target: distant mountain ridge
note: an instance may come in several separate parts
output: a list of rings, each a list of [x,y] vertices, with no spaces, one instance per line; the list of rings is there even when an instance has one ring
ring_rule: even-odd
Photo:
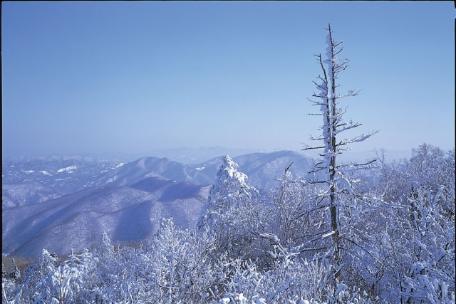
[[[110,184],[118,186],[130,185],[149,177],[159,177],[180,182],[188,182],[200,185],[209,185],[214,182],[216,173],[222,162],[223,155],[198,164],[183,164],[166,158],[144,157],[125,164],[121,162],[88,160],[69,158],[65,159],[59,158],[31,160],[20,162],[7,162],[3,164],[2,181],[2,208],[8,208],[43,202],[50,199],[54,199],[73,192],[94,187],[100,187]],[[260,189],[267,190],[273,188],[285,168],[293,161],[291,171],[298,176],[304,176],[312,164],[312,160],[292,151],[278,151],[269,153],[254,153],[241,155],[233,158],[239,165],[241,170],[249,176],[252,185]]]
[[[51,157],[46,159],[42,158],[22,161],[6,161],[2,163],[2,208],[8,208],[43,202],[49,199],[52,199],[84,189],[94,186],[94,182],[101,176],[111,170],[115,170],[120,163],[111,161],[98,161],[90,159],[64,158]]]
[[[190,165],[184,164],[164,158],[149,157],[145,157],[129,163],[116,170],[110,171],[96,182],[100,185],[108,183],[113,183],[117,185],[126,185],[151,176],[157,176],[168,179],[179,181],[186,181],[202,185],[207,185],[212,184],[215,180],[216,172],[222,163],[223,155],[198,164]],[[305,176],[313,164],[312,160],[307,158],[302,155],[292,151],[279,151],[268,153],[255,153],[242,155],[232,158],[239,164],[240,170],[248,175],[252,184],[258,188],[267,189],[274,186],[276,179],[280,177],[286,167],[293,161],[292,172],[298,176]]]
[[[128,163],[85,163],[81,160],[77,161],[50,163],[42,160],[25,164],[11,163],[6,167],[2,196],[4,200],[2,207],[2,227],[3,253],[27,257],[38,256],[44,247],[61,254],[67,254],[71,249],[78,250],[98,242],[104,230],[108,232],[113,240],[120,242],[132,242],[146,239],[157,230],[161,218],[171,217],[179,227],[194,227],[207,202],[210,189],[215,180],[217,172],[224,159],[220,156],[196,165],[187,165],[164,158],[144,157]],[[256,153],[243,155],[233,158],[239,165],[239,170],[248,176],[250,185],[264,190],[274,186],[286,167],[293,161],[292,170],[298,175],[305,175],[313,161],[293,151],[280,151],[271,153]]]

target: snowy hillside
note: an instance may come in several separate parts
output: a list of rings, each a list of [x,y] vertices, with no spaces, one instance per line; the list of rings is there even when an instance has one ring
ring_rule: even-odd
[[[178,182],[150,177],[130,186],[106,187],[84,190],[42,203],[3,210],[2,216],[3,224],[3,252],[21,256],[38,256],[43,248],[48,248],[60,254],[69,253],[71,249],[78,250],[91,246],[100,241],[102,233],[106,231],[113,240],[129,242],[146,239],[157,230],[161,218],[171,217],[177,225],[184,228],[195,226],[200,210],[207,199],[209,188],[182,182]]]
[[[166,158],[148,157],[144,157],[134,161],[123,165],[101,176],[95,183],[98,186],[109,184],[120,186],[129,185],[148,177],[158,177],[178,181],[192,181],[191,175],[188,171],[192,169],[183,164],[178,162],[172,161]]]

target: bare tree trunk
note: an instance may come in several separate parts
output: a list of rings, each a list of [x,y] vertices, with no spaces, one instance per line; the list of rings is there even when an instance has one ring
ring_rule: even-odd
[[[334,244],[334,256],[336,272],[335,273],[335,278],[337,284],[340,280],[340,262],[341,258],[340,251],[340,240],[338,222],[338,212],[335,199],[335,193],[336,187],[331,179],[330,195],[330,203],[331,201],[330,209],[331,223],[331,227],[334,232],[332,236]],[[330,179],[334,177],[334,172],[331,172]],[[331,163],[334,164],[333,160]]]
[[[330,124],[331,130],[331,140],[330,144],[331,154],[329,167],[330,189],[330,205],[331,227],[334,232],[332,236],[334,244],[334,256],[336,271],[334,275],[337,284],[340,280],[340,264],[341,260],[340,251],[340,241],[338,221],[338,211],[336,199],[336,186],[335,182],[336,166],[336,115],[336,101],[335,64],[334,44],[330,25],[328,25],[329,42],[331,66],[330,72],[331,92],[330,96],[331,106]]]

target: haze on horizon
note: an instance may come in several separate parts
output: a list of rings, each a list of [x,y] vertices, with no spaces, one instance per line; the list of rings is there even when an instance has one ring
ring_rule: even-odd
[[[307,115],[316,111],[306,99],[315,91],[312,82],[320,71],[314,56],[325,49],[325,27],[331,22],[336,39],[345,43],[344,56],[351,61],[350,67],[341,78],[342,90],[361,89],[360,95],[347,101],[347,117],[364,124],[358,131],[380,130],[378,134],[354,148],[356,152],[383,148],[388,150],[403,151],[409,150],[424,142],[446,149],[454,149],[454,5],[450,2],[355,2],[207,2],[203,3],[187,2],[72,2],[2,2],[2,89],[2,151],[4,156],[23,155],[146,153],[153,151],[183,147],[194,149],[213,146],[250,150],[300,149],[319,126],[321,118]]]

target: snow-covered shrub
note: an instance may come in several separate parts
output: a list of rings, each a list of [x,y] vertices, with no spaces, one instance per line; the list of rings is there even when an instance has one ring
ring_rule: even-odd
[[[30,266],[25,273],[23,282],[20,286],[20,292],[21,301],[35,303],[69,303],[90,300],[91,279],[96,266],[96,260],[90,252],[86,250],[79,254],[71,254],[68,258],[63,261],[59,261],[55,255],[43,249],[39,264]]]
[[[373,248],[383,260],[382,275],[377,281],[379,294],[390,301],[400,301],[438,303],[452,303],[455,289],[454,281],[455,275],[454,210],[454,150],[446,155],[440,149],[424,144],[414,151],[410,160],[392,164],[384,164],[376,184],[373,185],[389,206],[389,216],[384,218],[384,229],[373,229],[378,232],[379,242]]]
[[[213,265],[214,241],[211,237],[202,233],[198,235],[188,230],[179,230],[170,219],[162,220],[160,229],[150,248],[150,254],[145,254],[151,264],[154,275],[153,282],[158,288],[155,295],[158,301],[164,301],[169,303],[173,303],[186,300],[192,303],[201,303],[207,301],[212,295],[217,287],[218,282],[224,279],[223,274],[213,270],[218,269]]]
[[[2,303],[18,304],[21,303],[21,290],[13,278],[6,278],[2,277]]]
[[[307,184],[305,180],[294,177],[289,170],[286,170],[280,180],[280,184],[274,196],[274,203],[271,209],[271,225],[273,233],[277,235],[280,240],[281,244],[286,246],[293,245],[298,245],[315,238],[320,234],[325,234],[325,221],[326,219],[323,208],[319,208],[319,194],[321,190],[318,186]]]
[[[265,272],[261,272],[257,270],[254,263],[235,261],[233,263],[233,274],[230,280],[226,285],[227,291],[219,301],[219,303],[310,303],[376,303],[368,295],[355,288],[349,288],[345,285],[341,285],[336,291],[331,287],[330,280],[330,268],[325,266],[318,262],[308,262],[304,260],[298,260],[287,263],[279,263],[275,268]]]

